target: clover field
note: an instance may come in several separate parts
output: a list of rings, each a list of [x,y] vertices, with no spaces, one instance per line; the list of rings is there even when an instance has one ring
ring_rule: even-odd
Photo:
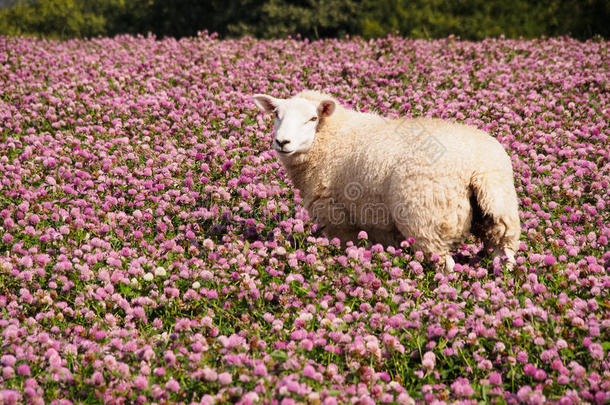
[[[392,403],[608,403],[610,399],[610,251],[610,169],[609,48],[607,40],[576,41],[570,38],[468,42],[454,38],[426,41],[391,37],[369,41],[356,38],[310,42],[303,40],[224,40],[202,33],[198,37],[180,40],[130,36],[64,41],[0,37],[0,403],[279,403],[283,404]],[[445,276],[408,246],[384,247],[361,240],[344,250],[318,233],[270,146],[273,120],[257,111],[249,96],[258,92],[286,98],[305,88],[328,91],[350,107],[391,116],[430,116],[469,123],[487,131],[504,145],[512,158],[522,223],[522,242],[514,272],[482,255],[477,241],[469,239],[455,255],[456,270]]]

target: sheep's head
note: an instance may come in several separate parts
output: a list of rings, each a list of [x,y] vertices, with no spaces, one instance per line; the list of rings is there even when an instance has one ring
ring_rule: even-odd
[[[333,114],[335,107],[335,102],[332,100],[327,100],[315,101],[303,98],[296,97],[289,99],[279,99],[266,95],[258,94],[253,96],[255,104],[262,110],[275,115],[275,127],[273,145],[273,149],[277,151],[281,156],[288,156],[299,153],[304,153],[308,152],[313,144],[319,121]]]

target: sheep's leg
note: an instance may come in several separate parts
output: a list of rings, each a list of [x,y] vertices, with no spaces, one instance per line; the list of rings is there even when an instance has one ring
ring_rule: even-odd
[[[416,251],[420,250],[428,261],[435,252],[440,257],[439,267],[442,272],[446,274],[453,271],[455,263],[449,252],[452,245],[455,241],[455,233],[454,224],[449,224],[442,218],[432,215],[427,215],[421,214],[431,211],[437,212],[434,208],[426,207],[422,202],[423,198],[419,197],[418,200],[400,201],[396,201],[390,206],[396,229],[402,234],[403,239],[410,238],[416,239],[412,246]]]
[[[511,248],[505,247],[504,252],[506,256],[508,261],[507,264],[507,269],[511,271],[514,267],[516,263],[515,257],[515,253]]]
[[[512,270],[514,267],[516,262],[515,257],[515,252],[512,248],[508,247],[504,247],[503,249],[497,248],[495,248],[492,254],[492,260],[505,256],[507,259],[507,263],[506,265],[508,270]]]
[[[515,262],[515,253],[518,249],[521,229],[519,219],[517,198],[513,182],[512,176],[505,171],[490,171],[473,176],[471,183],[477,204],[485,219],[482,225],[486,228],[481,230],[481,235],[486,251],[489,246],[494,250],[492,256],[494,258],[504,255],[508,258],[507,269],[513,269]]]
[[[443,272],[446,274],[452,272],[454,268],[455,262],[450,254],[446,254],[444,258],[444,263]]]
[[[357,238],[358,232],[351,228],[352,227],[337,225],[329,224],[324,227],[323,232],[327,237],[330,241],[331,240],[336,237],[336,238],[340,239],[342,247],[345,247],[347,242],[352,241],[355,245],[358,240]]]
[[[450,273],[454,270],[455,262],[451,254],[447,253],[443,253],[439,254],[437,253],[440,259],[438,263],[438,267],[441,273],[446,275]],[[425,254],[426,259],[431,259],[432,254]]]

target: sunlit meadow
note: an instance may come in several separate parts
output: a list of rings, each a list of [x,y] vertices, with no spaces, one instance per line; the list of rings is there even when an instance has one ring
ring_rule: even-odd
[[[222,40],[203,34],[184,40],[124,37],[61,42],[0,36],[0,403],[279,403],[283,404],[392,403],[607,403],[610,399],[610,251],[609,42],[562,39],[462,41],[458,39],[419,41],[391,37],[377,40]],[[260,113],[249,96],[258,92],[286,98],[305,88],[328,91],[350,107],[391,116],[430,116],[469,123],[488,131],[504,145],[512,158],[522,223],[522,241],[514,272],[485,257],[477,240],[467,240],[455,256],[456,270],[445,276],[408,246],[384,247],[360,239],[346,249],[324,238],[310,220],[271,147],[272,119]]]

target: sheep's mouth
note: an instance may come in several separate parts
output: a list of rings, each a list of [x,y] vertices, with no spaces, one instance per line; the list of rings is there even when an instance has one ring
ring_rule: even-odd
[[[276,151],[277,152],[282,155],[287,156],[288,156],[294,153],[296,151],[284,151],[286,150],[275,149]]]

